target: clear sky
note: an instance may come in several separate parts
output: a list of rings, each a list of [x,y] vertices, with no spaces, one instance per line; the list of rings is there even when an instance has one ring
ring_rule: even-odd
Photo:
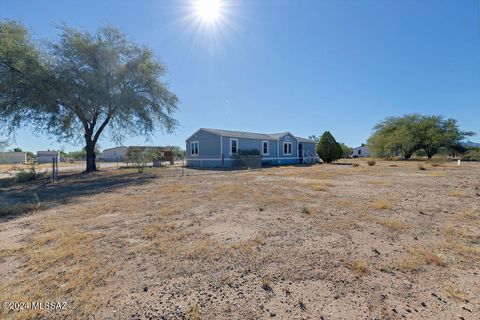
[[[117,26],[134,41],[151,47],[169,70],[165,79],[181,101],[176,116],[180,124],[174,135],[163,135],[159,131],[149,145],[185,145],[185,139],[200,127],[271,133],[286,131],[305,137],[328,130],[340,141],[354,147],[366,141],[374,125],[386,116],[410,113],[439,114],[457,119],[462,129],[480,133],[480,0],[474,0],[233,0],[224,0],[222,16],[214,25],[202,26],[192,14],[192,0],[151,1],[89,0],[54,1],[40,0],[0,0],[0,19],[7,18],[22,21],[38,39],[56,39],[58,32],[54,25],[64,22],[71,26],[93,31],[99,26],[106,24]],[[36,135],[30,130],[20,130],[13,144],[32,151],[63,146],[68,150],[81,148],[67,143],[56,143],[54,139]],[[142,136],[125,141],[125,145],[146,143]],[[103,139],[100,143],[102,149],[113,146],[112,142]],[[478,135],[471,140],[480,140]]]

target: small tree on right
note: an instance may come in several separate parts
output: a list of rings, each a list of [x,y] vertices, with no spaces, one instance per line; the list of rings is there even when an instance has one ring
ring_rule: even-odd
[[[341,146],[335,139],[332,134],[328,131],[323,133],[317,146],[317,152],[320,158],[326,163],[330,163],[336,161],[342,157],[343,151]]]

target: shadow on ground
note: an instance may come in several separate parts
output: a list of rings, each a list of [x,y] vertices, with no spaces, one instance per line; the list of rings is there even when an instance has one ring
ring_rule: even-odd
[[[74,201],[77,197],[113,192],[119,188],[142,185],[148,183],[159,175],[148,173],[139,174],[135,173],[111,174],[99,172],[100,173],[65,175],[61,176],[58,182],[52,183],[47,179],[43,179],[32,183],[15,185],[8,188],[0,188],[0,223],[23,215],[35,210],[46,208],[50,208],[60,204],[65,204]]]

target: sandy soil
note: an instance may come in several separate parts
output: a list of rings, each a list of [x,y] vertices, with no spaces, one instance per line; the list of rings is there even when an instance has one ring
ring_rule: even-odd
[[[131,170],[108,170],[97,174],[66,177],[55,185],[34,184],[0,190],[0,202],[23,203],[29,200],[27,194],[36,194],[44,206],[23,216],[7,216],[0,219],[0,279],[0,301],[67,301],[66,310],[0,310],[0,318],[83,319],[432,319],[480,319],[480,164],[466,163],[458,168],[453,162],[436,167],[415,162],[379,162],[370,168],[363,160],[354,160],[361,165],[318,165],[310,167],[285,167],[248,171],[200,171],[175,168],[152,169],[141,175]]]

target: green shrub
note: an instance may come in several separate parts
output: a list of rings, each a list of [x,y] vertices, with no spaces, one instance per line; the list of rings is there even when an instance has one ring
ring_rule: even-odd
[[[367,164],[370,166],[374,166],[376,163],[377,162],[373,160],[369,160],[368,162],[367,160]]]
[[[15,175],[14,180],[15,183],[23,183],[36,180],[40,178],[44,177],[45,174],[38,174],[33,166],[29,171],[23,169]]]
[[[32,195],[32,200],[21,203],[13,203],[15,204],[4,203],[0,204],[0,217],[7,217],[18,216],[26,213],[44,208],[44,204],[40,201],[36,193]]]
[[[480,161],[480,148],[475,148],[467,151],[465,153],[462,158],[462,160],[467,161]]]

